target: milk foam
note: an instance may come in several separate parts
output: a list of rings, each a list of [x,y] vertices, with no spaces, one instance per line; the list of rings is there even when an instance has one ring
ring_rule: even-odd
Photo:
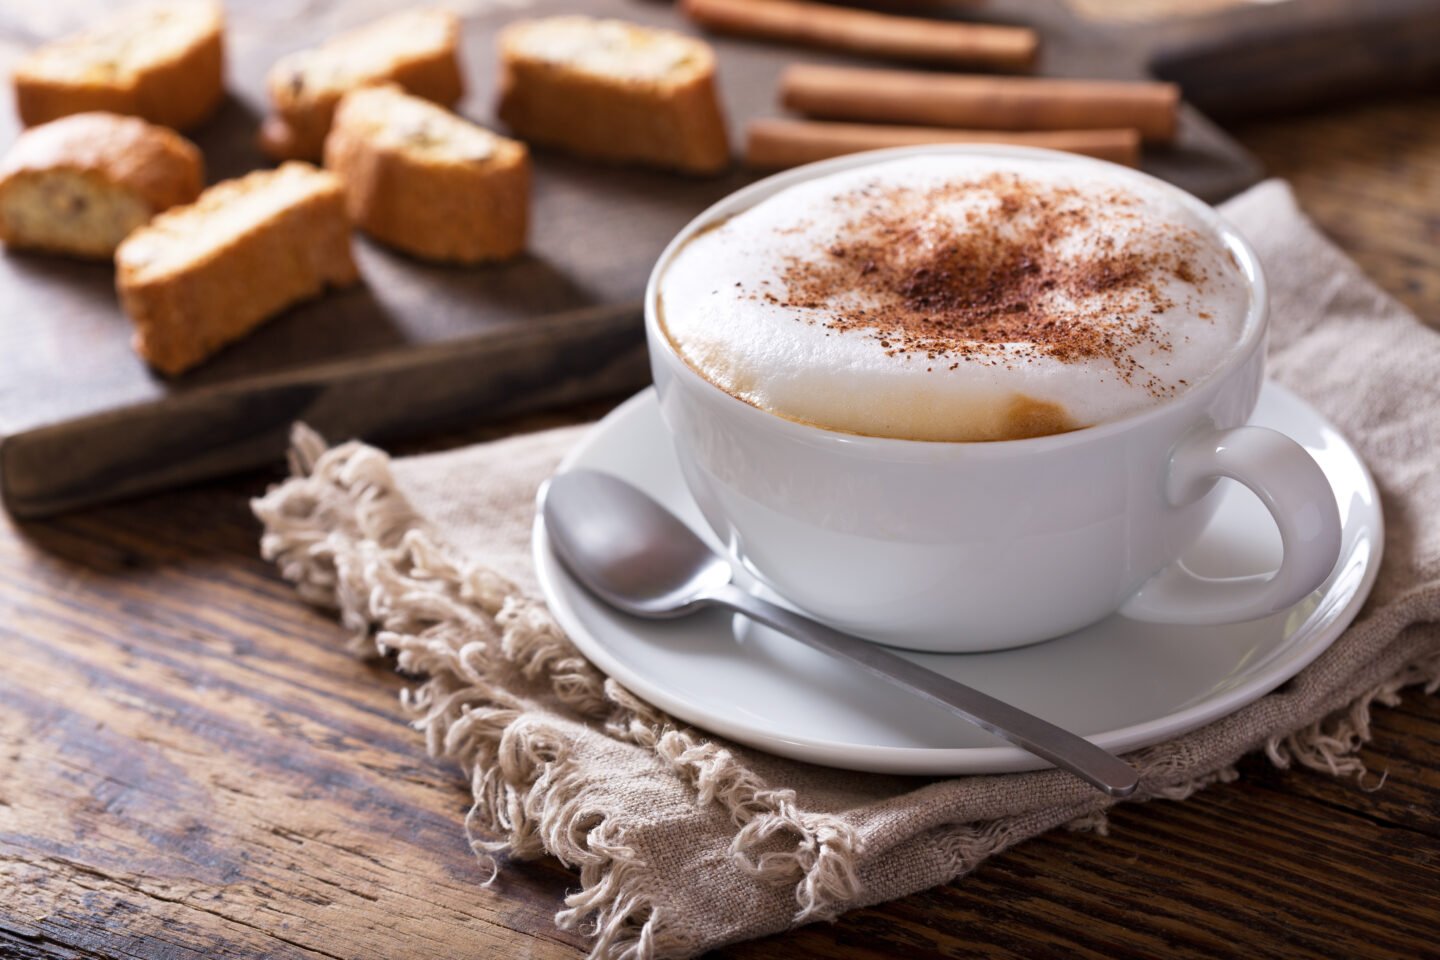
[[[1206,221],[1166,189],[1103,167],[1000,156],[941,154],[900,159],[840,172],[793,186],[690,240],[660,277],[661,323],[672,344],[693,369],[730,394],[777,415],[844,432],[925,440],[994,440],[1046,434],[1118,420],[1165,402],[1200,382],[1222,365],[1244,337],[1250,293],[1240,269]]]

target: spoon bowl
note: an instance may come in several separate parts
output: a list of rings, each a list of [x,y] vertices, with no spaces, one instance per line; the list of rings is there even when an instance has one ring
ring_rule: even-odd
[[[710,594],[732,580],[733,569],[680,520],[640,490],[608,474],[591,471],[575,471],[552,477],[540,490],[540,506],[545,528],[560,561],[587,589],[615,607],[636,616],[655,619],[682,618],[710,602]]]

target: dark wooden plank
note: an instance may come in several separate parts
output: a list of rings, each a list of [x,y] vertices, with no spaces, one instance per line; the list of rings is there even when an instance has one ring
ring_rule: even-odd
[[[256,531],[237,490],[187,493],[143,522],[96,523],[94,518],[6,534],[0,544],[0,653],[7,665],[0,693],[0,931],[48,956],[49,944],[110,956],[448,957],[463,942],[478,956],[503,955],[519,930],[535,957],[574,957],[576,939],[554,932],[550,917],[569,877],[548,864],[513,872],[491,891],[459,828],[469,795],[456,772],[426,760],[415,733],[405,726],[395,698],[401,681],[382,665],[361,663],[345,652],[333,620],[303,607],[254,555]]]
[[[1135,41],[1153,51],[1151,66],[1158,77],[1180,84],[1187,98],[1212,116],[1229,120],[1323,106],[1364,96],[1409,93],[1433,88],[1440,79],[1440,12],[1431,0],[1306,0],[1280,3],[1239,4],[1205,16],[1168,18],[1132,30]]]
[[[85,504],[231,472],[280,457],[291,423],[304,420],[334,436],[363,436],[376,441],[478,418],[497,418],[593,398],[629,393],[648,380],[648,365],[638,316],[604,311],[535,319],[524,325],[451,344],[428,344],[379,360],[346,361],[207,389],[186,390],[165,398],[30,430],[0,442],[0,481],[8,508],[18,516],[43,516]]]
[[[240,469],[279,455],[290,421],[303,417],[331,433],[386,438],[460,417],[498,416],[636,388],[647,378],[636,306],[652,263],[671,235],[705,206],[754,178],[741,169],[709,180],[598,165],[538,150],[530,254],[511,264],[461,269],[424,264],[356,239],[364,285],[296,308],[193,373],[172,382],[154,376],[130,353],[128,323],[117,308],[109,266],[22,255],[0,256],[0,477],[0,492],[12,512],[31,517]],[[390,0],[258,0],[229,6],[229,101],[217,117],[194,134],[205,152],[212,181],[266,164],[254,144],[255,127],[266,109],[263,75],[277,56],[373,18],[396,5]],[[507,4],[468,4],[464,54],[469,91],[462,111],[489,124],[494,93],[493,34],[512,18],[579,9],[674,27],[681,21],[671,5],[635,0],[535,0],[519,10]],[[1139,76],[1143,68],[1135,53],[1046,1],[1009,0],[986,7],[986,15],[1037,22],[1046,38],[1043,69],[1060,75]],[[1251,182],[1259,172],[1251,158],[1197,114],[1186,112],[1179,146],[1147,155],[1147,168],[1209,198],[1220,198]],[[737,143],[746,118],[776,112],[774,92],[779,71],[795,58],[846,63],[845,57],[716,37],[723,94]],[[0,10],[0,71],[31,44],[84,23],[105,0],[68,0],[62,3],[9,5]],[[8,107],[0,111],[0,144],[15,136],[16,121]]]

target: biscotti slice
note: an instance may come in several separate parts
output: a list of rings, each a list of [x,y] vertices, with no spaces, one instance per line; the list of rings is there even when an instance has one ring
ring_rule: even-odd
[[[714,173],[726,167],[730,159],[725,125],[715,89],[715,55],[705,42],[674,32],[582,16],[560,16],[512,23],[499,36],[502,70],[499,116],[517,136],[529,142],[557,146],[585,156],[639,163],[697,173]]]
[[[416,256],[443,261],[469,263],[513,257],[524,249],[528,215],[530,168],[527,148],[521,143],[493,133],[438,106],[391,85],[353,91],[342,100],[325,147],[325,165],[343,179],[350,220],[379,240]]]
[[[18,111],[25,124],[35,125],[80,112],[103,111],[138,116],[158,124],[185,130],[208,118],[223,100],[223,12],[214,0],[167,0],[121,10],[87,31],[40,47],[21,60],[13,72]]]
[[[135,323],[134,349],[156,369],[173,376],[189,369],[288,306],[321,293],[328,286],[345,286],[359,279],[352,257],[341,184],[334,175],[303,163],[286,163],[276,170],[260,171],[208,188],[195,203],[162,214],[127,238],[116,251],[117,287],[123,307]]]
[[[364,86],[394,82],[415,95],[450,107],[463,96],[463,83],[458,59],[459,19],[453,12],[435,9],[417,9],[393,15],[332,39],[319,47],[293,53],[276,62],[266,79],[275,112],[261,127],[261,147],[278,159],[320,160],[337,103],[345,93]]]
[[[133,117],[96,112],[75,115],[25,130],[0,162],[0,238],[8,247],[108,259],[127,235],[169,207],[195,200],[203,186],[203,160],[198,148],[172,130]]]

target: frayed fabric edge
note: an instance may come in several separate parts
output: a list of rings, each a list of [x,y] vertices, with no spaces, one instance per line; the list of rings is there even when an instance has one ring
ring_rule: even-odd
[[[293,431],[290,461],[294,476],[251,504],[264,527],[260,550],[306,600],[338,611],[356,654],[395,657],[398,670],[419,680],[401,696],[431,755],[457,763],[471,780],[473,803],[464,823],[471,846],[493,882],[502,857],[529,859],[549,853],[580,875],[581,889],[567,897],[555,923],[592,937],[594,960],[633,960],[685,952],[687,945],[668,935],[664,918],[630,880],[642,866],[615,827],[607,810],[586,804],[585,780],[572,759],[567,734],[532,713],[526,694],[551,693],[581,716],[624,713],[605,697],[605,678],[579,656],[560,647],[563,637],[508,581],[483,568],[458,563],[399,492],[384,452],[353,442],[328,449],[320,436],[299,424]]]
[[[697,805],[718,804],[738,828],[730,853],[738,868],[770,882],[795,884],[796,922],[831,917],[859,895],[857,831],[838,817],[799,810],[793,790],[770,788],[729,750],[670,719],[599,672],[566,639],[544,607],[488,568],[458,559],[407,502],[391,474],[389,456],[357,441],[330,448],[316,432],[299,423],[292,431],[291,477],[251,503],[264,528],[260,550],[308,602],[336,611],[351,635],[350,650],[366,657],[393,655],[401,672],[419,678],[401,697],[431,755],[457,763],[470,778],[474,802],[464,822],[472,848],[494,880],[501,856],[528,859],[548,853],[579,873],[581,889],[567,897],[556,926],[593,936],[591,960],[631,960],[691,954],[697,946],[682,942],[637,881],[644,868],[604,810],[586,805],[585,779],[570,758],[568,736],[531,712],[530,695],[557,699],[580,720],[596,723],[610,736],[646,748],[695,789]],[[784,836],[791,847],[777,851],[765,841]]]
[[[1372,738],[1371,726],[1375,704],[1392,707],[1400,705],[1402,689],[1421,685],[1427,695],[1440,690],[1440,654],[1409,665],[1399,673],[1367,691],[1345,708],[1286,736],[1271,738],[1265,745],[1266,756],[1279,769],[1288,769],[1293,763],[1338,777],[1352,777],[1366,789],[1379,789],[1388,774],[1383,773],[1371,783],[1365,782],[1370,772],[1358,753]]]

